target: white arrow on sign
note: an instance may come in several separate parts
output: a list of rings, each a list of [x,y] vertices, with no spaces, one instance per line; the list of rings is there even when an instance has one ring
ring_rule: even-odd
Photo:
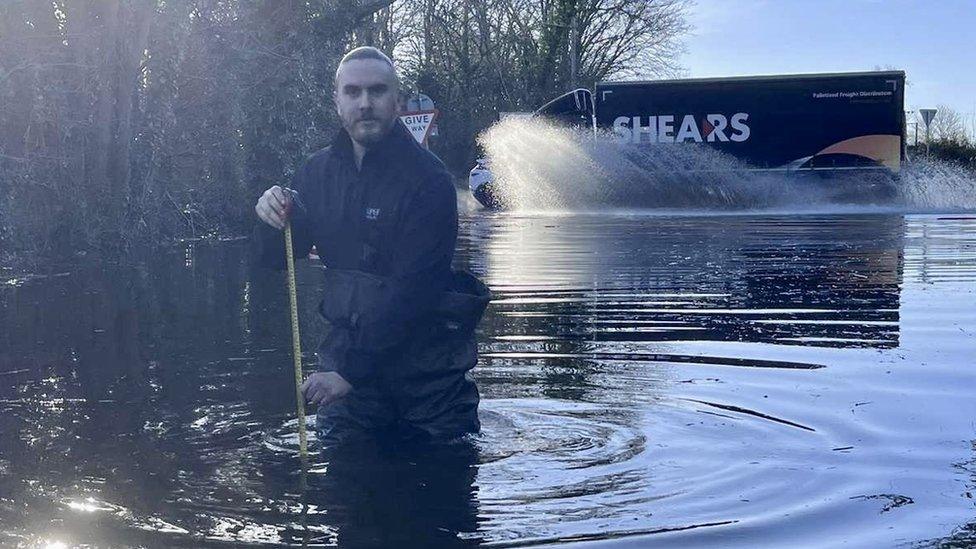
[[[426,145],[426,141],[438,113],[437,109],[422,111],[407,113],[400,116],[400,119],[410,132],[413,137],[422,145]]]
[[[920,113],[927,128],[933,119],[937,112],[937,109],[919,109],[919,113]]]

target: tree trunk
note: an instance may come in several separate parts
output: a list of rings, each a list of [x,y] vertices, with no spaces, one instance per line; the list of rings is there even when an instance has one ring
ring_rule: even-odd
[[[134,102],[136,97],[143,56],[147,46],[149,30],[154,5],[149,2],[137,2],[137,6],[128,13],[129,20],[119,41],[119,45],[115,97],[115,119],[118,126],[114,136],[114,145],[111,150],[108,174],[111,184],[111,195],[117,199],[123,208],[129,197],[131,171],[132,117]]]
[[[424,40],[423,67],[429,67],[431,60],[431,54],[433,47],[433,39],[432,35],[433,31],[434,12],[436,5],[436,0],[426,0],[424,12]]]
[[[574,10],[570,23],[569,48],[569,64],[570,72],[569,77],[570,85],[570,89],[575,90],[579,84],[579,37],[580,37],[578,17]]]
[[[119,0],[107,0],[103,2],[91,2],[92,7],[101,23],[98,32],[100,36],[97,42],[95,57],[98,66],[96,83],[92,124],[93,139],[89,146],[88,163],[89,167],[88,171],[89,195],[92,201],[96,201],[106,207],[105,213],[116,213],[117,197],[113,196],[109,173],[109,159],[116,123],[114,115],[114,105],[116,86],[117,45],[119,30],[119,18],[120,4]],[[101,10],[95,7],[101,5]]]

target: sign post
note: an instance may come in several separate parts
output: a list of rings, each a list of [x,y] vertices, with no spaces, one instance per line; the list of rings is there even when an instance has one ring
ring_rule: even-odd
[[[930,143],[930,124],[937,112],[937,109],[918,109],[921,115],[925,124],[926,148],[926,159],[929,159]]]

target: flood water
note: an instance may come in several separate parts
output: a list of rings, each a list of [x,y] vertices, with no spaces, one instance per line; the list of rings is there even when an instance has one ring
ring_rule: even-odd
[[[457,264],[482,276],[496,295],[479,330],[481,357],[474,374],[481,388],[483,433],[466,445],[313,456],[305,473],[297,456],[287,299],[281,274],[252,271],[245,261],[248,243],[190,244],[135,266],[65,265],[46,276],[8,279],[0,288],[0,546],[366,546],[392,547],[517,546],[584,540],[587,547],[708,546],[872,547],[976,544],[976,216],[869,213],[834,215],[664,215],[619,211],[581,214],[494,213],[476,210],[463,215]],[[320,327],[314,313],[319,269],[304,264],[299,276],[305,348],[312,350]]]

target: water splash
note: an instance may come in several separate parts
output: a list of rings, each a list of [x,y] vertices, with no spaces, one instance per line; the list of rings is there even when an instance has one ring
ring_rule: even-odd
[[[976,210],[976,175],[963,169],[939,162],[915,162],[908,165],[895,182],[883,174],[860,174],[826,180],[816,176],[799,177],[778,172],[753,172],[738,160],[710,148],[676,144],[637,148],[619,146],[610,135],[562,127],[541,119],[505,119],[478,136],[488,157],[496,180],[496,190],[503,203],[521,210],[573,210],[611,207],[618,208],[740,211],[744,210],[837,211],[887,210],[918,212]]]
[[[976,174],[958,166],[935,160],[917,160],[908,165],[901,173],[899,184],[900,202],[907,209],[920,212],[939,211],[976,211]]]

